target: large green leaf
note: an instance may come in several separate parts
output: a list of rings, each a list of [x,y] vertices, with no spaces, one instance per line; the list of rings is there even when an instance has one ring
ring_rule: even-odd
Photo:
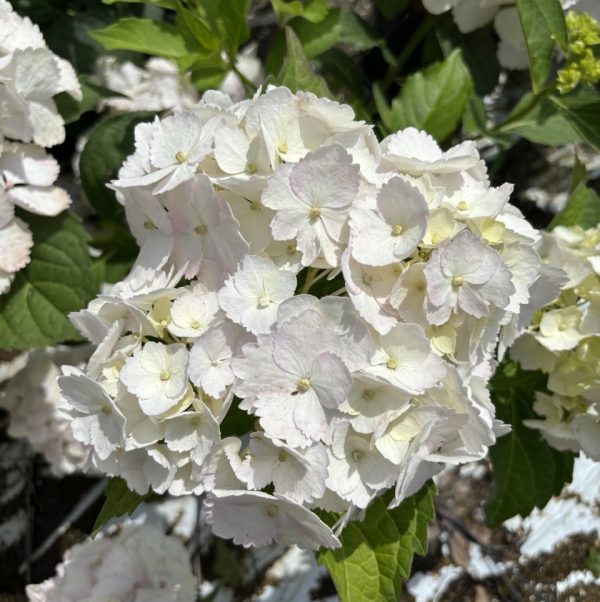
[[[411,126],[425,130],[440,142],[455,130],[472,95],[473,87],[472,80],[462,60],[460,50],[455,50],[442,62],[436,63],[408,77],[398,96],[393,100],[390,112],[381,114],[384,124],[389,131],[394,131]]]
[[[560,493],[565,482],[570,481],[573,467],[573,455],[567,452],[560,452],[549,446],[538,432],[523,426],[523,420],[539,418],[532,409],[535,391],[545,391],[547,378],[542,372],[522,370],[518,364],[507,361],[500,366],[489,384],[498,419],[511,425],[511,432],[501,437],[490,450],[495,486],[495,494],[485,507],[487,523],[494,527],[516,515],[526,516],[536,507],[543,508],[552,496]]]
[[[584,182],[579,182],[569,197],[567,203],[563,210],[552,220],[550,227],[561,226],[579,226],[585,229],[595,227],[600,224],[600,197],[591,189],[586,186]]]
[[[235,59],[239,46],[248,39],[250,33],[248,26],[247,18],[250,0],[196,0],[193,7],[189,9],[182,8],[178,10],[178,15],[203,46],[212,50],[217,50],[220,46],[232,60]],[[217,46],[212,45],[215,39]]]
[[[127,486],[126,481],[118,477],[113,477],[108,479],[105,492],[105,501],[95,522],[92,532],[92,536],[95,536],[110,519],[119,517],[125,515],[131,515],[136,508],[148,497],[148,493],[141,495],[130,490]]]
[[[539,92],[544,86],[551,71],[555,41],[565,53],[568,47],[568,41],[563,9],[559,0],[517,0],[520,20],[527,47],[532,85],[534,92]]]
[[[165,22],[158,22],[147,19],[129,17],[122,19],[103,29],[93,31],[89,34],[109,50],[130,50],[156,56],[160,56],[172,59],[177,59],[192,54],[202,53],[203,49],[191,36],[185,36],[174,26]]]
[[[600,150],[600,95],[596,89],[591,87],[582,87],[570,94],[562,96],[551,96],[550,99],[571,125],[587,143]]]
[[[331,93],[324,79],[316,74],[304,52],[302,46],[293,30],[287,26],[285,30],[286,34],[287,53],[283,66],[276,79],[279,85],[286,86],[293,92],[300,90],[312,92],[318,96],[331,96]]]
[[[30,263],[16,275],[9,292],[0,297],[0,348],[23,350],[57,344],[64,341],[76,340],[80,337],[67,318],[67,313],[79,310],[89,302],[96,292],[88,246],[89,237],[77,217],[67,211],[57,217],[52,218],[27,215],[27,221],[31,229],[34,241]]]
[[[427,548],[427,529],[434,516],[433,498],[435,494],[435,486],[430,482],[417,493],[392,510],[387,510],[385,500],[378,497],[367,509],[364,522],[352,521],[345,527],[340,537],[342,548],[335,550],[320,550],[317,556],[318,561],[326,566],[333,580],[341,602],[388,602],[399,599],[403,580],[409,577],[414,553],[425,555]],[[321,513],[322,518],[331,525],[336,518],[330,513]]]
[[[122,211],[121,206],[117,203],[114,192],[106,187],[107,182],[116,177],[118,171],[125,158],[134,151],[134,129],[139,123],[151,121],[154,116],[152,112],[133,112],[106,118],[97,125],[90,135],[81,155],[80,162],[80,170],[82,186],[90,202],[100,215],[113,220],[119,216]]]
[[[344,44],[357,51],[365,51],[383,44],[383,39],[379,37],[370,25],[354,12],[350,10],[343,10],[340,17],[341,33],[339,37],[339,41]]]

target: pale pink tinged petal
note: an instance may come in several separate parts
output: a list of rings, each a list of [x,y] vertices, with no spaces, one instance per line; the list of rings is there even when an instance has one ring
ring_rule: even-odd
[[[158,168],[164,168],[178,161],[178,153],[182,153],[186,157],[192,155],[196,162],[200,161],[202,156],[196,157],[197,146],[202,142],[202,123],[193,113],[187,112],[174,115],[163,119],[154,134],[151,145],[151,160],[153,165]],[[204,156],[209,152],[210,147],[206,145]]]
[[[318,441],[324,439],[328,431],[329,424],[327,412],[319,400],[317,392],[312,386],[309,389],[293,397],[296,402],[293,412],[294,423],[303,435],[314,441]]]
[[[10,273],[15,272],[23,268],[29,263],[30,251],[33,245],[33,241],[31,233],[27,225],[21,219],[16,218],[0,230],[0,269]]]
[[[247,135],[239,128],[235,128],[228,125],[224,125],[215,133],[215,144],[214,153],[215,159],[218,165],[225,173],[234,174],[242,173],[246,170],[248,161],[247,157],[250,145]]]
[[[318,355],[315,360],[310,375],[311,386],[315,391],[321,404],[332,409],[337,409],[342,402],[346,399],[352,385],[352,377],[347,367],[340,358],[330,352],[326,352]]]
[[[174,189],[184,182],[192,178],[196,172],[196,166],[185,163],[182,163],[176,167],[164,181],[158,183],[153,190],[153,194],[160,194]]]
[[[112,181],[110,184],[116,188],[123,188],[143,186],[153,184],[158,182],[173,172],[177,167],[177,165],[171,165],[153,172],[136,177],[127,177]]]
[[[298,199],[311,206],[348,207],[353,203],[358,189],[359,179],[359,167],[352,164],[352,158],[341,145],[333,144],[319,149],[310,153],[295,166],[290,175],[290,187]]]
[[[71,199],[68,193],[62,188],[53,186],[49,187],[21,186],[17,186],[9,191],[10,196],[14,203],[27,210],[38,215],[53,216],[57,215],[71,205]]]
[[[458,303],[459,307],[469,314],[477,318],[483,317],[489,315],[489,304],[484,301],[469,285],[464,285],[459,288],[458,295]]]

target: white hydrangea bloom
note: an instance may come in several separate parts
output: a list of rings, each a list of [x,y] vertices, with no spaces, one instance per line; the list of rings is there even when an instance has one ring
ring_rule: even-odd
[[[588,448],[596,424],[591,405],[597,386],[582,387],[579,375],[589,369],[598,348],[589,340],[600,322],[594,279],[597,275],[593,237],[555,229],[556,242],[541,237],[509,202],[510,184],[493,188],[474,142],[467,141],[445,151],[427,134],[410,127],[378,143],[372,127],[356,120],[352,108],[306,93],[271,86],[240,103],[212,90],[188,110],[135,128],[136,149],[122,167],[115,187],[141,251],[132,273],[71,318],[81,332],[97,347],[85,370],[122,416],[122,441],[113,448],[88,436],[91,467],[125,479],[131,489],[175,494],[212,492],[206,505],[215,533],[248,546],[291,541],[308,548],[339,545],[311,509],[320,508],[345,513],[340,528],[385,489],[394,489],[393,505],[399,504],[445,466],[481,459],[505,428],[496,418],[486,387],[500,354],[525,330],[532,316],[557,295],[562,272],[543,263],[553,256],[569,267],[569,279],[589,305],[573,327],[545,329],[554,345],[572,345],[574,330],[585,336],[571,348],[553,352],[537,341],[538,331],[525,335],[547,354],[566,354],[551,361],[550,387],[559,395],[585,396],[590,418],[572,423]]]
[[[192,572],[188,553],[183,543],[174,536],[167,536],[157,527],[150,525],[129,525],[112,535],[92,539],[72,547],[65,555],[62,563],[57,566],[56,576],[36,585],[27,585],[26,592],[29,602],[96,602],[114,600],[137,602],[161,601],[194,602],[197,597],[197,581]]]
[[[138,397],[142,410],[151,416],[163,414],[176,408],[188,391],[187,370],[188,353],[184,344],[165,345],[160,343],[150,342],[126,361],[120,372],[120,379],[130,393]]]
[[[229,539],[243,546],[263,546],[271,543],[294,544],[307,549],[317,549],[322,546],[333,548],[341,547],[340,542],[330,529],[312,512],[300,505],[293,502],[280,494],[271,495],[260,492],[216,490],[211,491],[205,503],[207,510],[206,518],[216,535]]]
[[[278,307],[284,301],[292,296],[296,287],[296,278],[293,273],[280,269],[268,260],[257,256],[247,255],[238,269],[227,281],[219,293],[219,302],[226,314],[232,321],[241,325],[255,335],[268,333],[272,325],[276,320]]]

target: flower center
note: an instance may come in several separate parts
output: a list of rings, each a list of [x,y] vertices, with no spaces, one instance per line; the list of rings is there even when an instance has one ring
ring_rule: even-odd
[[[166,381],[170,379],[171,375],[172,374],[168,371],[165,370],[161,372],[160,376],[160,380],[162,381]]]
[[[182,163],[187,159],[187,153],[186,153],[183,151],[178,151],[175,156],[176,161],[181,164]]]
[[[271,303],[271,301],[269,297],[265,294],[263,294],[263,295],[259,297],[257,301],[259,309],[260,308],[264,308],[268,307]]]
[[[283,142],[278,145],[277,148],[278,153],[283,154],[288,152],[288,148],[287,144]]]
[[[363,457],[363,452],[359,450],[354,450],[351,455],[352,459],[356,462],[359,462]]]
[[[146,220],[143,225],[144,229],[149,230],[157,229],[154,223],[150,220]]]
[[[112,414],[112,408],[108,405],[103,405],[102,410],[102,411],[105,415],[109,415]]]
[[[317,219],[321,216],[321,208],[319,207],[312,207],[309,211],[310,218]]]
[[[207,234],[208,229],[207,229],[206,225],[202,224],[199,224],[195,229],[194,231],[199,235],[203,235]]]
[[[288,255],[293,255],[296,253],[297,249],[297,248],[295,243],[291,243],[287,245],[287,251]]]
[[[245,169],[246,173],[251,174],[252,174],[256,173],[257,169],[257,166],[253,163],[248,163]]]
[[[386,363],[386,367],[391,370],[395,370],[397,367],[397,363],[395,359],[391,358],[390,357]]]
[[[256,212],[261,211],[262,207],[259,201],[254,201],[250,203],[250,208],[251,210]]]
[[[369,285],[372,283],[373,279],[373,278],[371,275],[367,274],[363,274],[362,279],[362,280],[364,284]]]
[[[401,235],[402,234],[404,230],[403,226],[399,224],[395,224],[392,228],[392,235],[397,236]]]
[[[283,462],[287,460],[288,456],[287,452],[284,450],[280,450],[278,453],[278,460],[281,462]]]
[[[190,325],[192,329],[199,329],[201,326],[201,322],[198,320],[193,320]]]
[[[559,332],[560,331],[564,331],[568,329],[568,325],[566,323],[562,322],[558,325]]]
[[[270,504],[267,508],[267,515],[270,517],[275,517],[278,513],[278,507],[274,504]]]
[[[457,287],[461,286],[464,282],[464,278],[461,276],[454,276],[452,279],[452,285],[456,287]]]
[[[457,208],[461,211],[465,211],[468,207],[468,204],[463,200],[457,204]]]
[[[311,382],[309,378],[304,377],[298,381],[297,386],[298,391],[303,392],[305,392],[310,388]]]
[[[365,389],[364,391],[363,389],[362,399],[368,401],[372,400],[375,396],[375,392],[373,390],[369,389]]]

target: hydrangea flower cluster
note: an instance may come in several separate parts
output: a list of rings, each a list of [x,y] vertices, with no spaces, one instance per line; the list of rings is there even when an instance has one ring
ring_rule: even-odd
[[[159,527],[151,525],[128,525],[112,536],[101,537],[73,546],[65,555],[63,562],[57,566],[56,576],[39,584],[27,586],[26,591],[29,602],[88,602],[116,600],[123,602],[194,602],[197,598],[197,582],[191,570],[189,556],[182,542],[173,536],[166,536]]]
[[[75,326],[97,347],[85,371],[66,367],[58,382],[76,438],[91,448],[90,463],[106,474],[122,476],[137,492],[206,493],[207,518],[216,534],[244,545],[263,545],[275,541],[311,548],[339,546],[337,537],[312,511],[315,507],[345,513],[341,526],[387,489],[393,490],[392,508],[417,490],[447,463],[457,464],[481,459],[505,428],[497,420],[485,386],[495,367],[496,345],[507,346],[526,327],[535,304],[533,289],[553,299],[558,293],[557,278],[545,270],[533,244],[541,237],[508,201],[512,186],[492,187],[474,143],[467,141],[444,152],[428,134],[409,128],[378,142],[371,126],[356,120],[351,107],[282,87],[269,87],[265,93],[235,104],[223,94],[208,91],[195,107],[136,127],[136,148],[113,183],[141,252],[130,275],[71,318]],[[255,418],[255,430],[248,438],[234,426],[245,413]]]
[[[584,230],[578,226],[569,228],[558,226],[549,233],[545,233],[540,244],[540,253],[549,266],[562,269],[566,274],[560,295],[543,308],[535,313],[527,332],[517,339],[510,351],[510,356],[519,361],[524,368],[540,370],[548,375],[548,393],[537,392],[534,409],[541,419],[525,421],[526,425],[540,430],[549,443],[559,449],[582,450],[595,461],[600,460],[600,227]]]
[[[31,233],[24,221],[14,215],[15,206],[40,215],[57,215],[70,204],[70,198],[64,190],[54,185],[59,173],[59,165],[43,148],[61,143],[65,138],[64,122],[52,97],[61,92],[67,92],[77,100],[81,100],[80,85],[71,64],[52,53],[47,47],[39,28],[28,19],[16,14],[7,0],[0,0],[0,294],[7,291],[16,272],[27,265],[33,241]]]
[[[57,379],[60,375],[60,365],[67,363],[79,363],[83,366],[89,355],[89,348],[63,347],[36,351],[20,356],[14,372],[0,387],[0,407],[8,411],[10,415],[10,421],[8,433],[11,437],[27,439],[32,448],[35,452],[43,455],[49,464],[52,474],[58,477],[75,472],[80,469],[87,454],[86,448],[74,438],[69,422],[59,413],[59,402],[60,398]]]
[[[495,29],[500,39],[497,51],[498,60],[503,67],[509,69],[526,69],[528,65],[528,58],[525,40],[522,32],[515,0],[423,0],[423,4],[426,10],[433,14],[441,14],[451,10],[453,18],[461,32],[468,33],[480,28],[493,20]],[[600,6],[596,0],[560,0],[564,10],[572,9],[581,12],[587,13],[595,19],[600,21]]]
[[[175,63],[167,59],[154,57],[148,59],[143,67],[136,65],[130,61],[120,62],[113,56],[101,56],[96,66],[95,82],[107,89],[116,92],[118,96],[101,98],[99,105],[100,110],[108,108],[121,112],[139,111],[143,110],[154,111],[160,111],[168,109],[189,107],[199,99],[197,93],[192,85],[189,77],[181,76]]]

